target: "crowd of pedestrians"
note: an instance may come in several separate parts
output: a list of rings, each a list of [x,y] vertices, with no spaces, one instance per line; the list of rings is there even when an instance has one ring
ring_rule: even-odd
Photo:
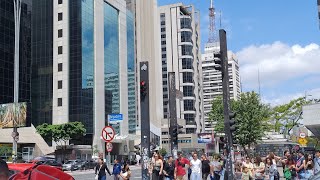
[[[125,180],[129,180],[131,176],[131,171],[128,164],[126,163],[125,162],[122,166],[118,159],[115,159],[114,162],[112,174],[110,171],[104,161],[102,157],[99,161],[98,165],[95,168],[95,175],[96,173],[95,179],[102,180],[106,180],[106,173],[113,177],[114,180],[121,180],[121,179]]]
[[[284,153],[283,157],[280,157],[271,152],[265,157],[256,156],[252,157],[248,156],[247,157],[235,160],[234,167],[234,178],[237,180],[277,180],[281,179],[292,180],[320,180],[320,152],[318,149],[315,153],[309,154],[305,154],[301,151],[296,153],[290,153],[287,149]],[[208,157],[204,154],[200,155],[194,152],[191,153],[189,157],[184,157],[180,151],[176,160],[170,156],[164,159],[160,154],[154,152],[150,165],[149,172],[152,177],[152,180],[192,180],[221,180],[228,179],[225,174],[226,172],[225,168],[226,160],[223,155],[216,155]]]

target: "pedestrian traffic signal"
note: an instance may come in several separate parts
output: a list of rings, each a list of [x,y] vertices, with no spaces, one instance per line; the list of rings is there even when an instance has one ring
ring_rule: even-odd
[[[141,81],[140,84],[140,97],[142,101],[144,100],[147,94],[147,83],[145,81]]]
[[[175,125],[177,126],[173,126],[171,130],[171,141],[175,144],[179,143],[178,142],[178,134],[183,133],[182,130],[183,126],[179,125]]]
[[[229,114],[229,118],[230,132],[232,133],[236,131],[236,120],[235,119],[236,113],[230,112]]]
[[[221,53],[222,52],[219,52],[214,54],[214,58],[215,66],[214,65],[215,70],[221,71],[222,69]]]

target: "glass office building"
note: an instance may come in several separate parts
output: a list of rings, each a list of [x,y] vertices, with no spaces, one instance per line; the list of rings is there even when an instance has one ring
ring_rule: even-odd
[[[32,123],[35,127],[41,124],[45,123],[52,124],[52,109],[53,87],[53,16],[53,8],[52,6],[53,0],[33,0],[32,15],[32,42],[31,46],[32,50],[32,69],[31,82],[32,116]]]
[[[14,101],[14,64],[15,42],[15,37],[14,4],[12,0],[0,0],[0,104],[11,103]],[[19,102],[30,102],[31,98],[30,96],[31,70],[31,12],[32,4],[31,0],[23,0],[21,6],[21,15],[20,38],[19,73]]]
[[[94,73],[94,29],[93,0],[87,0],[83,1],[75,1],[69,2],[69,31],[70,29],[69,38],[69,108],[69,121],[80,121],[86,126],[86,133],[85,138],[82,139],[82,142],[72,142],[76,144],[92,144],[93,126],[93,103],[94,99],[93,94],[94,83],[93,79]]]
[[[133,13],[128,10],[127,11],[127,20],[126,18],[127,26],[127,63],[128,83],[128,118],[129,130],[129,134],[135,134],[136,132],[137,119],[136,112],[136,88],[135,63],[135,57],[134,52],[135,54],[135,50],[134,25],[134,17]]]

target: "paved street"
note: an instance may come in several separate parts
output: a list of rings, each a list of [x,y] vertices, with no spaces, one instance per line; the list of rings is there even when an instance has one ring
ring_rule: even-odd
[[[94,174],[94,170],[88,170],[84,171],[81,171],[67,172],[75,178],[75,180],[89,180],[94,179],[95,175]],[[137,179],[141,179],[141,170],[140,166],[130,166],[131,172],[132,170],[132,175],[130,179],[137,180]],[[107,179],[110,179],[110,176],[107,176]],[[110,167],[111,172],[112,171],[112,167]],[[112,177],[111,179],[113,179]]]

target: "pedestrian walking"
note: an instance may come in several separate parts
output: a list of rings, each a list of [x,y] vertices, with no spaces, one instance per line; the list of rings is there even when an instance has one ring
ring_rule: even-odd
[[[260,156],[256,156],[258,157],[255,157],[253,167],[253,176],[255,180],[262,180],[264,179],[264,175],[265,165],[262,161],[262,160]]]
[[[202,180],[207,180],[208,177],[210,173],[210,162],[207,158],[206,154],[204,154],[201,156],[202,166],[201,164],[202,176]]]
[[[119,180],[120,179],[120,175],[121,171],[122,170],[121,165],[118,159],[115,159],[114,162],[113,170],[112,175],[114,176],[114,180]]]
[[[316,150],[314,159],[313,163],[314,161],[314,176],[310,179],[315,180],[320,179],[320,149]]]
[[[295,178],[296,176],[295,166],[295,162],[293,156],[289,155],[291,156],[286,157],[286,160],[281,162],[283,162],[284,163],[285,161],[284,168],[284,178],[286,178],[286,180],[291,180]]]
[[[102,180],[106,180],[106,173],[107,171],[110,176],[111,174],[107,166],[104,162],[103,158],[101,158],[98,160],[98,164],[95,168],[95,175],[96,173],[95,179]]]
[[[9,169],[7,164],[4,160],[0,159],[0,180],[8,180],[9,178]]]
[[[124,164],[124,166],[121,173],[120,172],[120,177],[124,180],[129,180],[131,176],[131,171],[128,164]]]
[[[152,179],[153,180],[158,180],[162,179],[163,163],[162,159],[161,159],[159,154],[157,153],[156,152],[153,156],[154,159],[151,165]]]
[[[174,161],[172,156],[169,156],[167,161],[164,164],[163,173],[165,178],[163,179],[168,180],[174,180],[174,174],[175,168]]]
[[[251,162],[251,158],[250,157],[246,157],[246,159],[244,163],[243,162],[243,167],[247,167],[248,169],[248,171],[251,177],[253,176],[253,164]]]
[[[199,180],[203,179],[201,177],[201,162],[198,158],[197,153],[195,153],[193,154],[193,158],[190,162],[191,174],[191,180]]]
[[[297,173],[297,177],[300,179],[305,179],[305,163],[306,165],[304,154],[302,151],[299,151],[298,154],[298,159],[296,163],[296,168],[295,168]]]
[[[183,157],[182,152],[178,152],[177,155],[178,153],[178,158],[175,162],[175,179],[178,180],[186,180],[187,178],[186,166],[189,166],[190,165],[190,161],[187,159]]]
[[[311,154],[307,154],[305,157],[305,165],[304,163],[305,171],[305,177],[303,178],[308,179],[313,176],[314,176],[314,172],[313,167],[314,169],[314,164],[313,159]]]
[[[211,163],[211,172],[210,179],[213,180],[220,180],[220,178],[222,167],[220,162],[220,158],[219,155],[215,155],[212,162]]]

